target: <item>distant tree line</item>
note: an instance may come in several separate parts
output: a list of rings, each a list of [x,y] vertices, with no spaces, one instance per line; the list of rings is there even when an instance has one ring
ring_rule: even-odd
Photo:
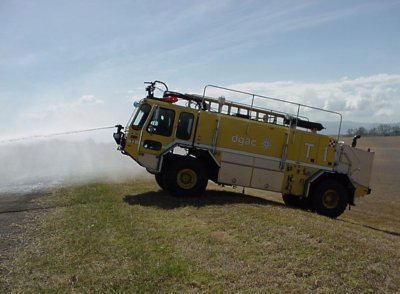
[[[400,136],[400,124],[381,124],[376,127],[374,127],[368,130],[364,127],[355,128],[351,128],[347,130],[347,135],[350,136],[360,135],[363,136]]]

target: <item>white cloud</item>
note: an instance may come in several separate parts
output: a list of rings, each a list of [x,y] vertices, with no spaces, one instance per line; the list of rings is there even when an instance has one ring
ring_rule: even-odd
[[[71,101],[42,105],[35,105],[34,107],[21,110],[17,115],[12,129],[12,133],[8,134],[3,134],[5,139],[17,137],[22,137],[36,135],[45,135],[85,129],[101,127],[111,125],[109,122],[108,108],[101,98],[94,95],[84,95]]]
[[[229,88],[237,89],[242,91],[255,93],[271,97],[278,98],[325,109],[339,112],[343,114],[343,119],[360,122],[371,122],[382,123],[399,122],[400,104],[400,75],[390,74],[380,74],[369,76],[351,79],[346,77],[341,79],[317,83],[310,83],[299,81],[254,82],[229,85]]]
[[[83,104],[85,103],[90,104],[94,104],[103,103],[103,101],[97,97],[93,95],[82,95],[78,100],[78,104]]]
[[[23,118],[41,119],[53,116],[56,114],[60,114],[65,115],[69,112],[80,112],[86,108],[98,104],[103,104],[103,101],[99,98],[93,95],[84,95],[70,102],[58,103],[54,104],[50,104],[43,108],[39,108],[34,110],[29,110],[23,113]]]

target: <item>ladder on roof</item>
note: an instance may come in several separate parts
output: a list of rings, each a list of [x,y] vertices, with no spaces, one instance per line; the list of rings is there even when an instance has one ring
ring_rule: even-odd
[[[338,117],[339,124],[337,138],[339,140],[342,122],[342,116],[340,113],[316,107],[284,100],[251,93],[232,89],[214,85],[208,85],[204,87],[203,96],[197,95],[192,95],[198,98],[197,99],[201,98],[202,103],[206,102],[216,106],[219,112],[231,115],[237,115],[243,109],[249,118],[268,122],[268,119],[272,118],[273,120],[282,119],[282,125],[289,125],[295,128],[298,126],[312,130],[315,127],[320,127],[317,125],[323,125],[313,122],[309,122],[308,118],[300,115],[300,111],[303,109],[315,110],[327,113],[332,114]],[[234,93],[246,95],[251,97],[251,104],[244,104],[236,102],[227,101],[222,97],[218,99],[205,96],[208,88],[212,88]],[[287,113],[255,106],[254,104],[255,98],[259,98],[294,106],[296,110],[296,114],[291,114]],[[236,114],[232,113],[232,109],[238,109]]]
[[[227,100],[223,97],[218,98],[218,99],[210,97],[192,94],[190,94],[189,97],[196,101],[201,101],[202,105],[205,105],[206,110],[234,116],[256,120],[256,121],[271,122],[277,123],[278,118],[284,119],[289,115],[286,113],[265,109]]]

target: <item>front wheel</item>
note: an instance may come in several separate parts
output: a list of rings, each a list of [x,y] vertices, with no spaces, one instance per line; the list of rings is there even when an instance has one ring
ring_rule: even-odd
[[[162,173],[157,173],[159,174],[155,174],[155,179],[157,183],[162,190],[165,190],[164,181],[163,182],[164,174]]]
[[[282,199],[286,206],[293,208],[299,208],[305,210],[311,209],[311,207],[310,202],[308,198],[303,198],[299,196],[296,196],[288,194],[282,194]]]
[[[202,163],[194,158],[190,157],[182,157],[169,161],[169,166],[165,175],[163,178],[163,185],[168,192],[175,196],[200,196],[204,191],[207,185],[208,179],[205,167]]]
[[[316,186],[312,195],[312,199],[313,205],[317,213],[328,217],[335,218],[341,215],[344,211],[348,203],[348,192],[344,185],[337,181],[333,180],[326,180],[321,182]]]

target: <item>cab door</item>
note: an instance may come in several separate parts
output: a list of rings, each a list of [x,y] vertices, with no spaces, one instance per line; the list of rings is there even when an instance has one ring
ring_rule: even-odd
[[[172,149],[175,145],[186,146],[191,146],[193,141],[193,135],[196,123],[195,119],[197,112],[196,110],[179,106],[173,106],[167,103],[160,103],[160,105],[155,105],[149,121],[143,131],[139,148],[138,162],[150,171],[155,172],[159,171],[161,167],[161,161],[162,155]]]
[[[175,139],[174,134],[176,115],[176,111],[167,107],[159,105],[154,105],[152,111],[149,121],[144,127],[142,131],[139,148],[138,157],[137,162],[150,171],[158,171],[161,155],[163,153],[170,147]]]

